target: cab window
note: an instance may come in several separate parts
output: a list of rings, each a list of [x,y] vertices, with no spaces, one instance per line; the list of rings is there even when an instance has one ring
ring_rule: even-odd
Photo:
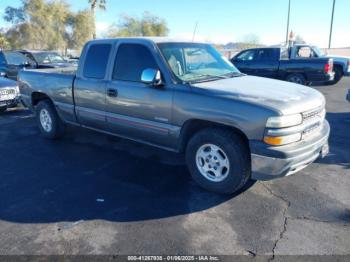
[[[157,64],[151,52],[146,46],[138,44],[121,44],[118,48],[113,74],[113,79],[116,80],[128,81],[137,82],[141,82],[141,77],[143,70],[150,68],[153,69],[158,69]]]
[[[305,46],[301,47],[298,47],[296,51],[296,57],[299,58],[310,58],[315,57],[313,50],[309,47]]]
[[[84,77],[89,78],[100,79],[104,79],[106,72],[108,62],[111,49],[111,45],[109,44],[94,44],[89,47],[85,60],[84,68],[83,73]]]

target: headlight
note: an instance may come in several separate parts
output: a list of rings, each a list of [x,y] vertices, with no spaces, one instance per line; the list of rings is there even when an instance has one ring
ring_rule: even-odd
[[[270,145],[279,146],[288,144],[296,142],[301,140],[302,136],[300,132],[296,134],[289,135],[276,137],[269,136],[265,136],[264,138],[264,142]]]
[[[300,114],[297,114],[293,115],[289,115],[272,117],[268,118],[266,125],[266,127],[273,128],[282,128],[294,126],[301,124],[302,124],[303,120],[302,115]]]
[[[2,77],[6,75],[6,73],[4,72],[0,72],[0,77]]]

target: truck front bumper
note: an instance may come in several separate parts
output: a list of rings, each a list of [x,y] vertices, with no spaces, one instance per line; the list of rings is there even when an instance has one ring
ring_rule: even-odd
[[[13,107],[17,106],[20,102],[20,97],[18,96],[13,99],[7,100],[1,100],[0,103],[0,107]]]
[[[250,142],[252,154],[251,153],[252,174],[252,178],[258,180],[269,180],[274,178],[292,175],[298,172],[312,163],[318,158],[327,155],[329,150],[328,143],[328,139],[330,132],[330,128],[329,123],[325,120],[319,135],[315,136],[311,141],[302,141],[294,144],[278,147],[272,147],[267,145],[262,142]]]

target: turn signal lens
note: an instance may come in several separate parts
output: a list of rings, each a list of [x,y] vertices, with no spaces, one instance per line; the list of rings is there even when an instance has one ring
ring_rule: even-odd
[[[264,137],[264,141],[265,143],[270,145],[279,146],[288,144],[299,141],[301,140],[302,136],[300,133],[296,133],[298,134],[295,134],[284,136],[275,137],[267,136]]]

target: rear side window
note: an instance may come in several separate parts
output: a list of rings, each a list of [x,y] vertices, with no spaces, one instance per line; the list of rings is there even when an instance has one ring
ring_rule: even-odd
[[[141,77],[143,70],[150,68],[154,69],[158,69],[157,63],[154,58],[149,49],[145,46],[138,44],[121,44],[118,49],[114,69],[113,75],[113,79],[118,80],[128,81],[139,82],[141,81]]]
[[[109,56],[111,49],[111,45],[109,44],[96,44],[89,47],[85,61],[83,75],[87,78],[103,79],[105,77],[108,61]]]

